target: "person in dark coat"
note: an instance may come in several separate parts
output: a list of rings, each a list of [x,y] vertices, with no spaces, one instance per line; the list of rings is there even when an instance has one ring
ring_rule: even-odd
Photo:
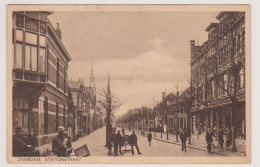
[[[14,157],[20,157],[27,156],[26,152],[33,152],[33,146],[26,143],[23,138],[22,135],[22,127],[18,125],[15,128],[15,132],[13,136],[12,137],[12,152]]]
[[[66,157],[67,155],[67,149],[65,145],[64,146],[63,142],[65,138],[64,134],[65,128],[63,126],[59,126],[58,129],[58,134],[53,138],[52,143],[52,152],[59,157]]]
[[[152,136],[151,132],[150,130],[147,136],[149,144],[149,146],[151,146]]]
[[[223,149],[224,137],[224,133],[222,129],[220,129],[218,134],[218,138],[219,142],[221,148]]]
[[[120,154],[122,154],[121,147],[122,147],[123,139],[122,135],[120,134],[120,130],[118,130],[116,135],[117,145],[118,149]]]
[[[37,140],[35,134],[34,133],[34,129],[31,129],[29,135],[28,133],[27,138],[28,144],[33,146],[33,150],[35,150]]]
[[[213,134],[210,128],[209,128],[207,132],[206,131],[206,135],[207,149],[210,154],[211,152],[211,146],[213,139]]]
[[[179,136],[180,136],[180,138],[182,145],[182,149],[180,149],[186,151],[186,147],[187,135],[185,130],[182,130]]]
[[[67,153],[69,157],[72,152],[72,148],[71,137],[69,136],[67,141],[66,144],[66,148],[68,149]]]
[[[119,155],[118,152],[118,142],[117,137],[115,133],[115,129],[113,129],[112,136],[111,135],[111,140],[113,144],[114,150],[114,156],[118,156]]]
[[[134,155],[134,145],[136,149],[138,153],[139,154],[137,155],[142,154],[139,149],[137,142],[137,137],[134,130],[133,130],[131,135],[129,137],[129,144],[131,145],[132,155]]]

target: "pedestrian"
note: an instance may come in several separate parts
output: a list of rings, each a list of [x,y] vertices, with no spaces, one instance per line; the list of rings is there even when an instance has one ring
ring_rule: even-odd
[[[118,144],[117,135],[115,133],[115,129],[113,129],[112,136],[111,137],[114,149],[114,156],[118,156],[119,155],[118,152]]]
[[[69,136],[67,141],[66,144],[66,148],[68,149],[67,153],[69,157],[72,152],[72,148],[71,137]]]
[[[226,141],[225,151],[229,151],[229,146],[230,148],[232,138],[232,134],[230,128],[227,128],[226,131],[225,135]]]
[[[180,150],[186,151],[186,147],[187,135],[185,130],[181,130],[180,137],[180,138],[182,145],[182,149]]]
[[[26,153],[31,152],[33,151],[33,146],[26,143],[24,140],[22,136],[22,127],[20,125],[16,125],[15,130],[14,128],[14,133],[12,137],[12,152],[14,157],[21,157],[29,155]]]
[[[220,129],[218,134],[218,138],[221,149],[223,149],[224,138],[224,134],[223,129]]]
[[[147,136],[149,144],[149,146],[151,146],[152,136],[151,132],[150,130]]]
[[[209,127],[207,133],[206,131],[206,135],[207,149],[210,154],[211,152],[211,146],[213,139],[213,134],[210,128]]]
[[[138,153],[139,154],[137,155],[142,154],[139,149],[137,142],[137,137],[135,133],[135,130],[133,130],[131,135],[129,137],[129,144],[131,145],[132,155],[134,155],[134,145],[136,149]]]
[[[125,133],[125,129],[123,127],[122,130],[122,134],[124,138]]]
[[[65,128],[63,126],[59,126],[58,128],[58,132],[57,132],[58,134],[53,138],[52,143],[52,149],[53,153],[59,157],[66,157],[67,155],[67,149],[65,145],[63,143],[65,138],[64,134]]]
[[[117,143],[116,141],[116,143],[120,154],[122,154],[121,147],[122,147],[123,139],[122,135],[120,134],[120,130],[118,130],[116,136]]]
[[[34,129],[30,129],[30,131],[28,135],[27,136],[27,140],[28,142],[27,143],[33,147],[33,150],[35,150],[37,140],[35,134],[34,133]]]

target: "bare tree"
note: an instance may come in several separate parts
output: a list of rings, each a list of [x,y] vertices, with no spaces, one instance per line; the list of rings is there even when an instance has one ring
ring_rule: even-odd
[[[111,139],[112,129],[111,118],[114,117],[115,110],[116,112],[124,102],[121,102],[113,92],[111,92],[110,83],[110,76],[109,74],[108,79],[107,89],[101,89],[103,90],[99,93],[98,93],[100,97],[97,101],[97,103],[102,110],[104,115],[106,116],[106,147],[111,147]]]

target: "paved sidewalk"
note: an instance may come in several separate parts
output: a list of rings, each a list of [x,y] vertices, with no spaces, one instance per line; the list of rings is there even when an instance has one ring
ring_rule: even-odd
[[[187,143],[187,148],[193,149],[197,149],[203,151],[207,151],[207,146],[206,142],[205,135],[200,135],[198,138],[198,135],[192,135],[191,140],[191,144],[188,144],[188,140]],[[229,151],[228,152],[220,150],[215,153],[220,154],[226,156],[245,156],[246,148],[246,142],[245,140],[237,139],[236,142],[237,152],[233,152]],[[168,138],[169,138],[167,141],[167,135],[166,133],[162,133],[162,137],[161,139],[161,134],[160,132],[156,132],[156,137],[153,131],[152,133],[153,137],[153,139],[158,140],[163,142],[167,142],[172,144],[181,145],[180,139],[178,137],[178,142],[176,142],[176,135],[172,134],[168,134]],[[138,134],[141,135],[140,130],[139,132],[137,131]],[[144,137],[146,137],[145,135]]]

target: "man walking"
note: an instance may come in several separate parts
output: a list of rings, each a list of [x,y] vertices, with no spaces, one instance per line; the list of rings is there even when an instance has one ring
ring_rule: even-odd
[[[138,153],[139,154],[137,155],[142,154],[139,149],[137,142],[137,137],[134,130],[133,130],[131,135],[129,137],[129,144],[131,145],[132,155],[134,155],[134,145],[136,149]]]
[[[182,149],[180,150],[186,151],[186,147],[187,135],[185,131],[186,130],[182,130],[180,135],[180,139],[182,144]]]
[[[151,145],[152,135],[150,130],[147,136],[149,144],[150,147]]]
[[[64,157],[68,156],[67,153],[67,149],[65,145],[66,144],[63,144],[65,137],[64,133],[65,129],[63,126],[59,126],[58,129],[58,134],[53,138],[52,143],[52,149],[53,153],[59,157]]]
[[[118,156],[119,155],[118,152],[118,146],[117,135],[114,133],[116,132],[114,128],[112,134],[112,136],[111,137],[114,149],[114,156]]]
[[[206,135],[207,149],[210,154],[211,152],[211,145],[213,140],[213,136],[212,132],[210,128],[209,127],[207,133],[206,131]]]
[[[116,145],[117,143],[117,148],[119,148],[119,153],[122,154],[121,148],[123,140],[123,138],[121,134],[120,135],[120,130],[118,130],[116,136],[116,141],[117,139]]]

